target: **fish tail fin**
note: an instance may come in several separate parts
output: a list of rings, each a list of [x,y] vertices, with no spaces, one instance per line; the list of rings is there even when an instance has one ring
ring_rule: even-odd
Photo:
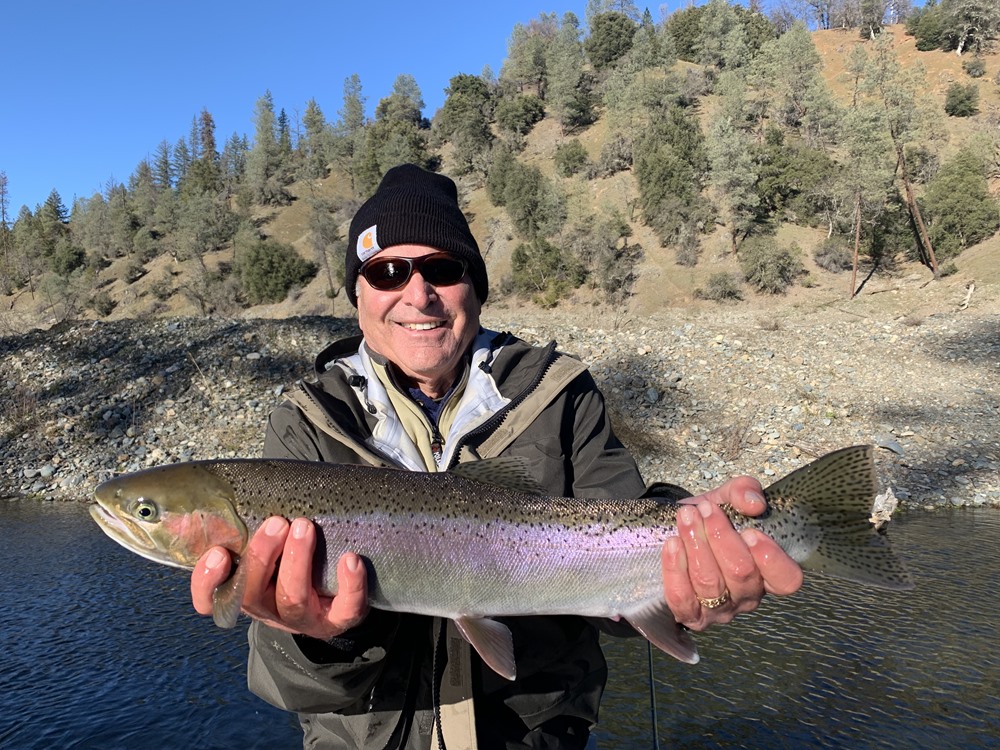
[[[876,531],[870,519],[877,488],[872,445],[858,445],[834,451],[791,473],[766,489],[764,494],[770,508],[770,519],[760,527],[773,538],[805,569],[876,587],[900,590],[913,588],[911,577],[893,551],[886,536]]]
[[[215,590],[213,594],[213,620],[218,627],[228,629],[234,627],[240,614],[247,581],[247,576],[243,565],[238,565],[232,576]]]

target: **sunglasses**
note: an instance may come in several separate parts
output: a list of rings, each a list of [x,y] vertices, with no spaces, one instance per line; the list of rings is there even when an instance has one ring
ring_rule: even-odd
[[[365,262],[361,267],[359,273],[374,289],[381,291],[389,291],[401,289],[407,284],[414,271],[418,271],[426,282],[434,286],[448,286],[458,284],[465,275],[467,268],[465,261],[447,253],[436,253],[415,258],[399,257],[376,257]]]

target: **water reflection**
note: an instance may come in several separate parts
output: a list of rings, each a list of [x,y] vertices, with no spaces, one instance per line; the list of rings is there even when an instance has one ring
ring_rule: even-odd
[[[702,661],[694,667],[654,653],[660,742],[664,748],[1000,748],[998,625],[993,610],[994,574],[1000,567],[1000,510],[962,510],[933,514],[918,512],[894,521],[890,536],[916,579],[913,592],[865,592],[855,585],[810,577],[803,592],[788,600],[768,599],[760,611],[729,626],[697,635]],[[185,573],[143,560],[112,543],[96,529],[83,505],[0,502],[0,601],[0,748],[102,750],[145,748],[300,748],[302,738],[294,718],[263,703],[245,689],[245,630],[222,631],[191,612]],[[652,747],[644,640],[608,640],[611,675],[597,734],[600,748]]]
[[[1000,569],[1000,512],[988,509],[909,514],[894,521],[889,535],[913,574],[917,588],[909,592],[864,591],[852,584],[809,576],[802,592],[787,600],[768,599],[757,613],[696,637],[703,660],[692,668],[658,653],[654,654],[659,732],[662,746],[674,748],[967,748],[1000,747],[1000,719],[996,697],[1000,691],[1000,657],[995,646],[1000,632],[992,603],[995,571]],[[646,673],[646,646],[639,640],[608,642],[612,678],[602,710],[600,747],[652,747],[648,688],[638,676]]]
[[[0,595],[3,611],[0,629],[0,747],[21,750],[68,748],[79,750],[223,748],[301,748],[301,734],[292,716],[265,704],[247,691],[245,679],[245,628],[223,632],[192,612],[184,572],[147,562],[112,543],[97,530],[83,505],[24,502],[0,503]]]

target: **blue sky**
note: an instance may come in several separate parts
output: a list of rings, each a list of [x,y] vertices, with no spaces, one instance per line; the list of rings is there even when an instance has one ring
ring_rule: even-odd
[[[449,79],[457,73],[479,74],[487,63],[498,74],[514,23],[526,23],[543,12],[574,12],[583,22],[587,0],[559,0],[559,5],[546,5],[546,0],[444,1],[387,0],[347,3],[338,0],[283,2],[193,0],[51,0],[47,2],[9,2],[0,13],[4,37],[4,71],[0,93],[0,168],[8,177],[9,219],[14,220],[23,204],[33,210],[56,188],[68,210],[76,197],[90,197],[112,179],[125,183],[141,159],[152,156],[161,140],[173,144],[190,133],[192,119],[205,107],[214,117],[219,148],[235,132],[252,138],[254,102],[270,89],[277,110],[284,108],[292,122],[313,97],[329,121],[335,121],[342,104],[344,78],[358,73],[370,115],[378,101],[389,94],[397,74],[412,73],[421,89],[429,118],[441,106]],[[659,19],[659,6],[651,3],[654,18]]]

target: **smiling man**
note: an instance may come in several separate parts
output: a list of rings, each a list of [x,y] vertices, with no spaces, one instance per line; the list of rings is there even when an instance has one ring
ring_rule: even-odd
[[[489,291],[486,267],[449,179],[410,164],[390,169],[352,221],[346,257],[346,289],[358,312],[362,335],[333,344],[318,356],[314,377],[271,414],[265,439],[265,456],[396,467],[416,471],[445,471],[456,463],[500,456],[516,457],[548,495],[590,498],[639,496],[646,490],[634,461],[612,432],[602,395],[585,367],[574,358],[480,327],[480,311]],[[240,564],[248,569],[243,609],[255,619],[250,629],[249,686],[266,701],[299,714],[306,748],[584,748],[593,725],[608,671],[598,640],[600,623],[574,616],[504,618],[513,636],[517,678],[509,682],[482,663],[451,622],[425,616],[368,609],[368,574],[358,555],[345,554],[338,563],[338,596],[320,598],[313,586],[312,564],[318,536],[310,520],[274,517],[254,535]],[[676,622],[698,630],[756,608],[765,592],[789,595],[801,585],[801,570],[771,539],[754,531],[736,532],[718,506],[724,502],[751,516],[765,510],[759,482],[742,476],[697,499],[678,513],[678,536],[663,546],[664,597]],[[199,613],[211,614],[213,590],[227,578],[232,563],[227,552],[217,548],[205,554],[191,579],[192,600]]]

